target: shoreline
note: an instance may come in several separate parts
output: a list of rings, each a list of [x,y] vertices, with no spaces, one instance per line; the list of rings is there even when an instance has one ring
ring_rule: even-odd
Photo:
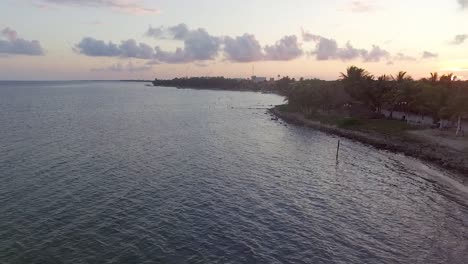
[[[403,137],[389,136],[376,133],[366,132],[342,128],[332,125],[325,124],[306,118],[302,113],[296,112],[289,112],[281,111],[278,105],[268,110],[272,114],[290,124],[307,127],[324,132],[340,136],[366,144],[373,146],[379,149],[387,150],[393,152],[400,153],[429,162],[449,171],[462,175],[464,184],[468,179],[468,158],[462,152],[424,140],[408,134]]]

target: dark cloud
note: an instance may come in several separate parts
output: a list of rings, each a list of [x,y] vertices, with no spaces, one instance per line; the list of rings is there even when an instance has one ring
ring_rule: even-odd
[[[148,45],[143,43],[136,44],[138,43],[135,40],[131,39],[124,41],[123,40],[119,46],[111,42],[106,43],[106,42],[89,37],[86,37],[81,40],[81,42],[75,45],[75,51],[81,54],[89,56],[98,57],[124,57],[133,58],[148,59],[152,59],[154,55],[154,49]]]
[[[427,51],[424,51],[422,55],[422,58],[425,59],[437,58],[438,56],[438,54]]]
[[[303,52],[298,41],[296,36],[292,35],[290,36],[286,36],[284,37],[273,45],[268,45],[264,47],[265,53],[265,58],[268,60],[282,61],[286,61],[291,60],[297,58],[303,54]]]
[[[150,70],[152,67],[146,64],[147,65],[134,65],[131,61],[126,64],[117,63],[107,67],[101,68],[97,68],[91,69],[91,71],[98,72],[132,72],[130,73],[137,72],[142,72]]]
[[[468,40],[468,34],[459,34],[461,35],[456,35],[454,39],[451,43],[455,45],[459,45],[464,43],[467,38]]]
[[[31,41],[20,38],[19,39],[16,31],[9,28],[6,28],[1,31],[1,36],[7,40],[0,39],[0,54],[24,55],[37,56],[44,55],[44,51],[39,41],[35,40],[31,40]]]
[[[150,8],[143,5],[142,1],[132,0],[123,1],[121,0],[38,0],[44,4],[40,4],[41,8],[48,8],[45,4],[63,5],[80,6],[112,8],[124,12],[138,15],[149,14],[154,14],[159,13],[159,10],[155,8]]]
[[[238,62],[250,62],[263,60],[264,56],[261,45],[255,37],[254,35],[248,34],[244,34],[243,36],[239,36],[234,38],[228,37],[224,38],[224,53],[227,59],[231,61]]]

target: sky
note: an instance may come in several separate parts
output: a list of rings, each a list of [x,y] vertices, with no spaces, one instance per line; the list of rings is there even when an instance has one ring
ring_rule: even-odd
[[[191,76],[223,76],[237,78],[246,78],[252,75],[271,77],[284,76],[334,80],[351,65],[365,68],[374,75],[395,74],[399,71],[406,71],[415,78],[427,77],[430,72],[448,73],[452,72],[461,79],[468,79],[468,0],[267,0],[241,0],[233,1],[211,0],[0,0],[0,80],[77,80],[162,79]]]

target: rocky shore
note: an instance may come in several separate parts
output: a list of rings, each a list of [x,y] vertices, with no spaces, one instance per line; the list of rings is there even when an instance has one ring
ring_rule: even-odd
[[[308,127],[328,133],[334,134],[371,145],[377,148],[402,153],[406,155],[418,158],[435,164],[445,169],[459,173],[465,176],[468,181],[468,153],[436,144],[415,136],[408,133],[403,136],[392,136],[353,130],[342,128],[332,125],[325,124],[306,118],[302,113],[294,112],[288,112],[282,111],[279,107],[275,107],[269,110],[271,113],[289,123]]]

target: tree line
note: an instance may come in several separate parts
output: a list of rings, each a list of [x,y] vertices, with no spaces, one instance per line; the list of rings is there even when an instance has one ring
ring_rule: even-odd
[[[440,120],[460,120],[468,115],[468,82],[459,80],[452,74],[444,74],[439,77],[438,73],[431,73],[429,77],[418,80],[415,80],[405,72],[401,71],[394,75],[388,75],[374,76],[364,69],[352,65],[341,75],[339,80],[330,82],[319,80],[303,80],[289,83],[290,87],[284,92],[287,98],[290,107],[303,111],[328,111],[352,105],[359,105],[378,116],[385,110],[389,111],[391,118],[395,111],[431,116],[436,123]]]

